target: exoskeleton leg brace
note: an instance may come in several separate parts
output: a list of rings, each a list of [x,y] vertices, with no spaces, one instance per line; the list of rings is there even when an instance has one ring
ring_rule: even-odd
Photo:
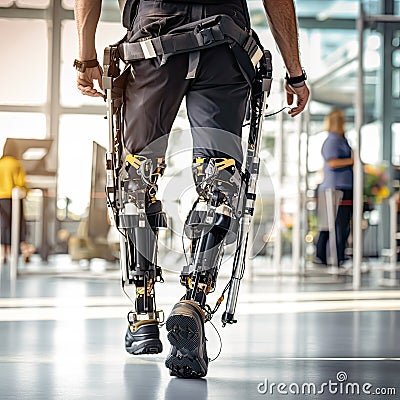
[[[199,196],[188,216],[185,225],[185,235],[191,239],[190,258],[189,265],[185,266],[181,274],[181,282],[187,289],[185,298],[195,301],[204,307],[207,294],[214,290],[220,264],[223,254],[224,245],[235,241],[240,215],[239,205],[241,196],[243,192],[241,173],[234,159],[222,158],[196,158],[193,164],[193,174],[197,191]]]
[[[109,124],[109,147],[106,157],[107,179],[106,190],[110,217],[120,233],[120,263],[122,275],[122,288],[134,304],[135,311],[129,312],[128,317],[129,323],[135,323],[141,320],[150,320],[163,321],[163,312],[156,309],[155,292],[154,286],[157,281],[162,281],[161,269],[157,264],[157,242],[159,229],[167,226],[165,213],[162,212],[161,202],[155,198],[157,187],[157,179],[162,175],[165,168],[164,158],[150,157],[142,155],[125,154],[122,141],[123,133],[122,109],[123,105],[120,88],[114,86],[119,84],[117,78],[121,77],[118,66],[119,60],[116,48],[110,47],[105,49],[103,86],[106,91],[107,109],[107,116]],[[133,295],[128,293],[129,288],[135,289]]]
[[[121,208],[118,215],[118,227],[124,234],[121,238],[121,254],[122,282],[124,289],[130,285],[134,285],[136,293],[135,304],[136,313],[132,312],[129,317],[131,323],[141,319],[152,319],[159,320],[160,316],[156,309],[154,286],[155,282],[162,281],[161,269],[157,264],[157,242],[159,229],[167,226],[165,214],[162,210],[161,202],[155,198],[157,188],[156,181],[163,172],[165,165],[163,158],[153,159],[142,156],[129,154],[126,158],[125,168],[120,171],[119,177],[120,189],[119,187]]]
[[[223,300],[225,291],[229,289],[226,308],[222,318],[223,325],[236,322],[234,317],[241,279],[244,274],[247,245],[250,225],[254,210],[254,205],[256,197],[256,186],[259,170],[259,150],[266,100],[270,90],[272,77],[271,54],[266,50],[256,70],[256,78],[253,83],[250,101],[251,108],[250,127],[245,161],[242,167],[238,166],[233,159],[196,159],[194,165],[194,176],[199,197],[189,215],[185,224],[185,233],[191,239],[190,260],[189,265],[185,266],[181,274],[181,282],[186,288],[186,299],[194,300],[205,309],[210,320]],[[236,247],[231,278],[213,310],[206,303],[206,295],[215,289],[216,280],[222,259],[224,246],[236,241]]]

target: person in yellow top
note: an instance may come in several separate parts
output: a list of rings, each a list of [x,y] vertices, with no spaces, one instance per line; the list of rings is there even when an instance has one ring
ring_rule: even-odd
[[[0,159],[0,235],[1,253],[2,257],[1,262],[4,263],[7,261],[7,255],[9,255],[11,250],[11,226],[12,204],[12,192],[15,187],[19,187],[26,191],[25,187],[26,183],[26,175],[22,165],[16,158],[14,158],[11,151],[5,147],[3,155]],[[35,250],[33,246],[26,243],[26,225],[21,201],[20,237],[20,249],[25,261],[28,261],[30,256]]]

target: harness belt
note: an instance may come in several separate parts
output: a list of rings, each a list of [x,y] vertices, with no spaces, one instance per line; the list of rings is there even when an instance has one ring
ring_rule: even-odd
[[[169,33],[157,37],[145,39],[133,43],[127,42],[120,43],[118,49],[121,57],[125,62],[153,58],[160,56],[165,60],[170,55],[194,51],[219,45],[223,43],[227,43],[231,45],[237,44],[246,52],[254,68],[263,56],[263,51],[252,34],[253,32],[248,33],[237,25],[232,18],[226,15],[216,15],[192,23],[186,24],[169,32]]]

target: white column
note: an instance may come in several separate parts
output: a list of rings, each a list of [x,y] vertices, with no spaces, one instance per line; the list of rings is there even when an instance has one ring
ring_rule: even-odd
[[[399,194],[398,192],[391,196],[389,201],[390,205],[390,265],[390,282],[396,282],[397,260],[397,215],[398,211],[397,209],[399,198]]]
[[[282,268],[281,264],[282,260],[282,239],[281,228],[282,198],[282,194],[283,164],[283,113],[278,113],[278,129],[276,130],[275,143],[275,150],[274,154],[275,162],[277,166],[276,170],[275,191],[275,217],[273,233],[274,231],[274,243],[273,264],[275,271],[278,275],[282,273]]]
[[[15,281],[17,277],[18,269],[18,265],[20,242],[20,220],[21,216],[20,201],[23,196],[23,192],[21,188],[15,187],[12,191],[12,205],[11,228],[11,249],[10,272],[10,280]]]
[[[359,17],[357,21],[358,39],[359,46],[358,55],[358,88],[356,98],[356,102],[355,125],[357,133],[356,142],[356,146],[354,150],[354,165],[353,169],[354,173],[353,198],[353,290],[359,290],[361,283],[361,267],[363,251],[362,234],[363,191],[363,169],[360,156],[361,138],[361,131],[363,124],[364,102],[364,92],[363,79],[364,75],[363,64],[364,34],[364,11],[361,1],[359,7]]]
[[[301,114],[297,117],[297,121],[296,130],[298,143],[298,160],[297,165],[298,169],[297,174],[297,180],[296,191],[294,199],[296,203],[295,206],[295,211],[293,217],[292,242],[292,265],[293,271],[296,275],[300,274],[301,252],[302,239],[301,230],[301,183],[302,179],[301,168],[301,143],[302,121],[302,116]]]

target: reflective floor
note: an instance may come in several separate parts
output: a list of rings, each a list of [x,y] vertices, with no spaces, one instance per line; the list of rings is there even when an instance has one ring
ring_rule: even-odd
[[[87,271],[78,268],[70,272],[51,267],[39,274],[23,272],[14,286],[9,282],[7,266],[2,266],[0,291],[0,399],[169,399],[286,399],[337,399],[400,398],[400,290],[378,288],[371,274],[367,279],[368,288],[358,292],[351,291],[351,282],[344,280],[337,282],[328,280],[263,277],[252,283],[244,282],[241,293],[236,325],[221,327],[220,319],[225,303],[213,319],[223,344],[220,356],[210,364],[208,376],[200,380],[185,380],[171,377],[163,364],[169,348],[165,328],[160,328],[165,351],[155,356],[131,356],[125,352],[123,344],[129,300],[121,293],[117,270]],[[165,283],[158,289],[158,304],[167,314],[183,292],[176,273],[165,273]],[[221,346],[216,329],[206,324],[209,357],[216,357]],[[217,299],[226,282],[226,277],[222,275],[212,301]]]

